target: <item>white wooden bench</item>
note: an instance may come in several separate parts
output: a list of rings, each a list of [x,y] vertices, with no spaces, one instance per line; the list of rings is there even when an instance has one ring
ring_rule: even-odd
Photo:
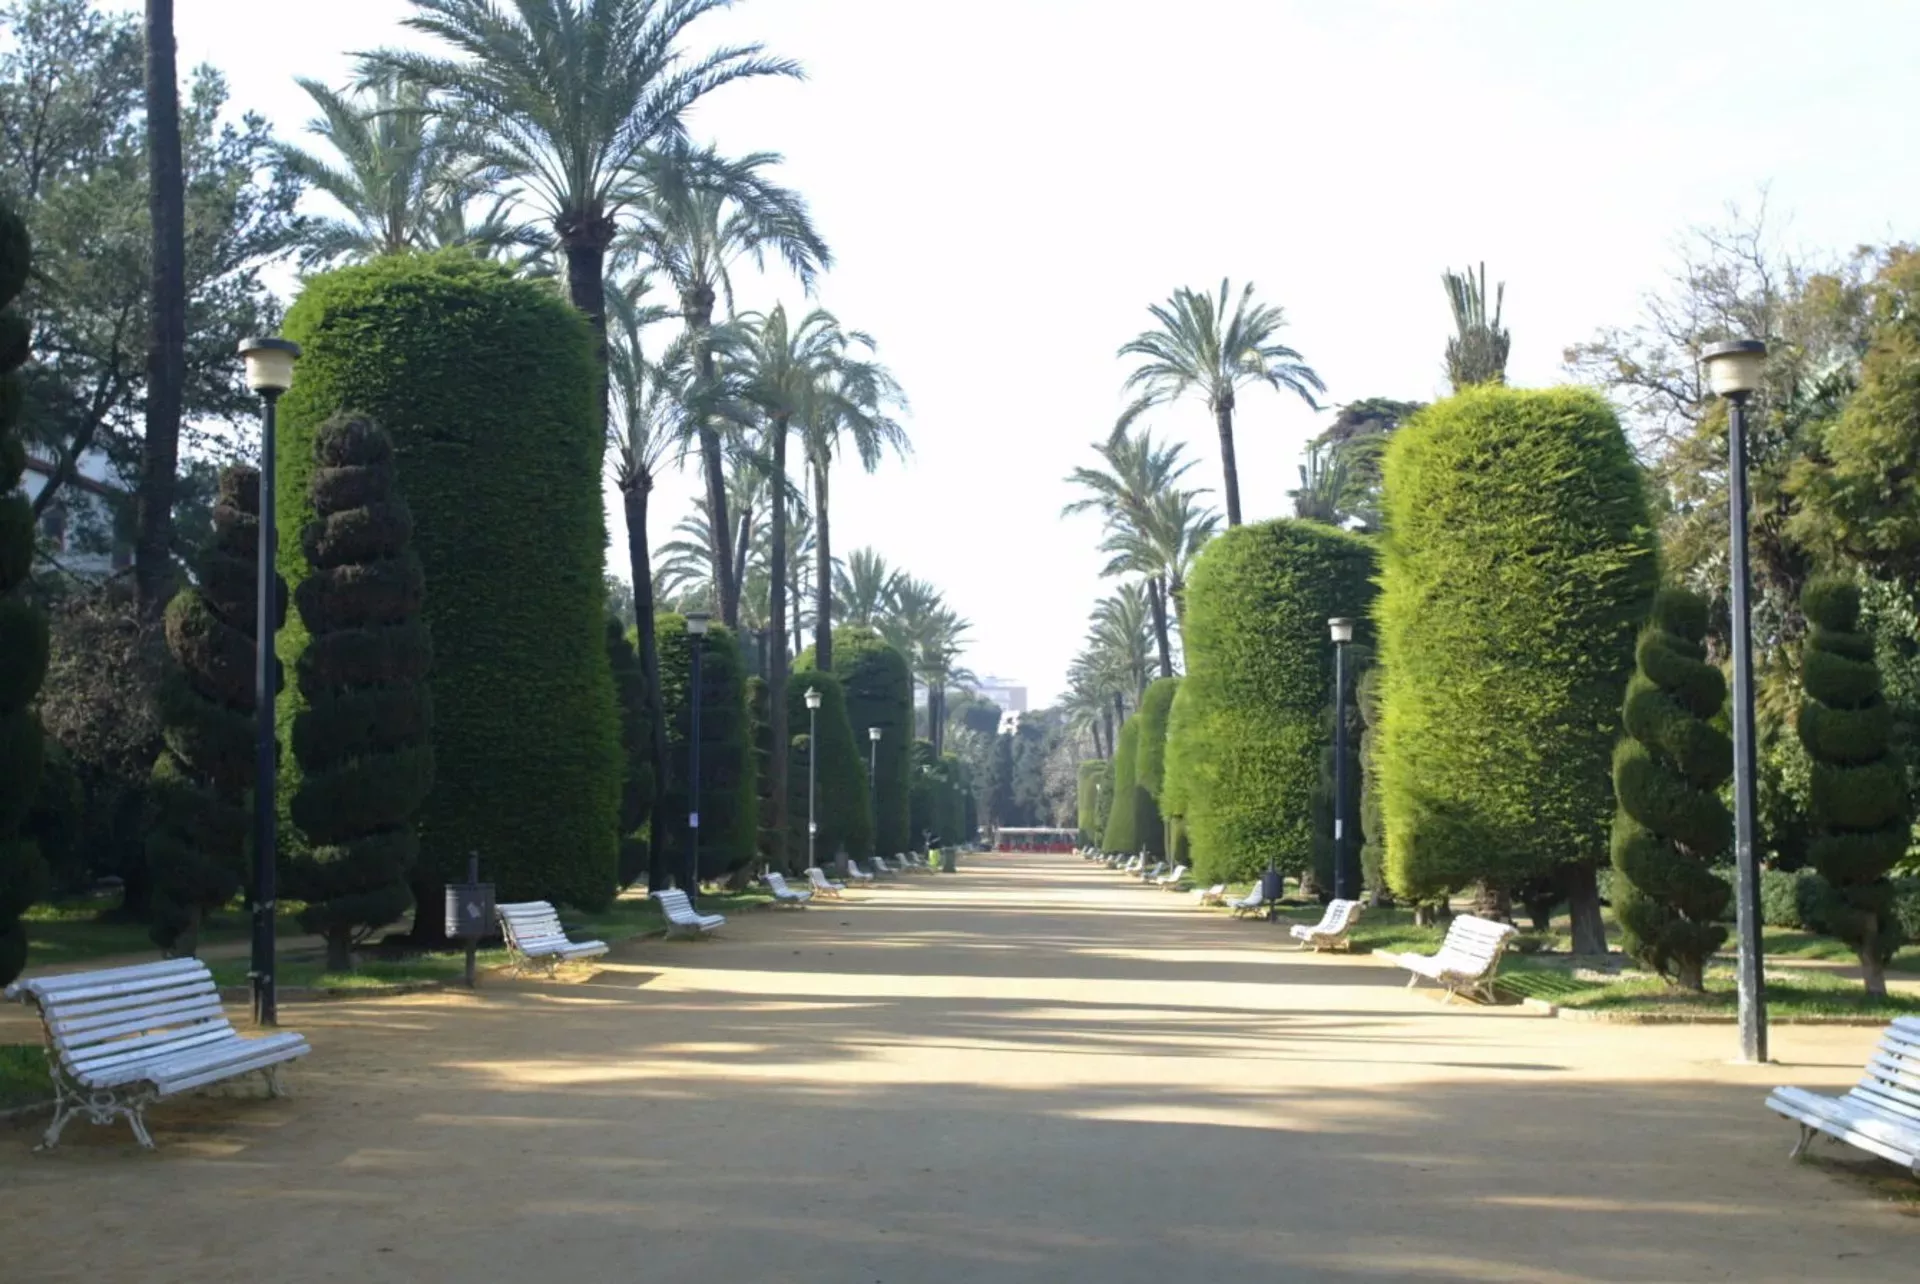
[[[1189,869],[1185,864],[1174,865],[1172,870],[1153,881],[1164,890],[1178,890],[1181,883],[1186,879]]]
[[[1312,948],[1317,951],[1350,948],[1349,932],[1359,915],[1360,905],[1356,900],[1334,899],[1327,906],[1321,920],[1314,925],[1296,924],[1290,927],[1290,936],[1301,944],[1301,948]]]
[[[559,963],[585,960],[605,955],[610,949],[605,942],[595,939],[576,942],[568,939],[554,906],[546,901],[497,904],[496,912],[509,953],[510,966],[520,975],[539,967],[549,976],[556,975]]]
[[[862,868],[853,859],[849,858],[844,861],[846,876],[857,882],[874,882],[874,874]]]
[[[1248,914],[1258,913],[1265,905],[1262,882],[1256,881],[1252,888],[1244,896],[1226,900],[1225,903],[1235,918]]]
[[[844,896],[845,884],[828,878],[820,867],[809,867],[806,872],[812,891],[825,896],[838,897]]]
[[[896,871],[892,870],[879,856],[875,855],[869,859],[869,864],[873,877],[877,879],[884,878],[891,878]]]
[[[263,1075],[269,1096],[281,1096],[278,1067],[311,1051],[303,1035],[287,1031],[247,1038],[228,1022],[209,968],[196,958],[181,959],[16,981],[3,992],[5,997],[35,1006],[41,1017],[55,1097],[55,1113],[38,1149],[54,1148],[67,1122],[82,1112],[95,1125],[109,1125],[124,1116],[142,1148],[155,1148],[143,1118],[146,1105],[190,1090],[256,1072]]]
[[[796,890],[789,887],[783,874],[776,871],[770,871],[762,876],[762,880],[774,897],[776,905],[794,908],[804,907],[812,898],[813,892],[809,890]]]
[[[1397,956],[1396,963],[1412,971],[1407,988],[1413,988],[1423,976],[1446,988],[1448,1001],[1463,992],[1490,1002],[1493,998],[1493,982],[1508,941],[1516,932],[1514,927],[1469,915],[1461,915],[1454,918],[1439,951],[1432,955],[1405,953]]]
[[[1225,904],[1227,883],[1216,883],[1210,887],[1193,889],[1193,895],[1200,906],[1216,906]]]
[[[698,938],[708,938],[727,922],[724,915],[701,914],[696,911],[683,889],[667,889],[650,893],[659,904],[668,922],[668,936],[688,935]]]
[[[1842,1096],[1833,1096],[1796,1087],[1777,1087],[1766,1101],[1767,1107],[1798,1124],[1800,1136],[1790,1156],[1803,1158],[1815,1136],[1821,1133],[1904,1166],[1920,1179],[1920,1018],[1905,1017],[1894,1020],[1885,1032],[1879,1048],[1870,1056],[1862,1080]]]

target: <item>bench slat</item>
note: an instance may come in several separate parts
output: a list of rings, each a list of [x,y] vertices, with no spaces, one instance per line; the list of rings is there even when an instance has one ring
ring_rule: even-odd
[[[48,1023],[57,1048],[77,1050],[115,1041],[124,1036],[156,1031],[168,1027],[185,1028],[194,1024],[215,1022],[226,1025],[223,1007],[216,993],[184,1003],[170,1004],[160,1008],[117,1014],[113,1024],[102,1024],[105,1018],[93,1018],[84,1029],[72,1030],[61,1024]]]

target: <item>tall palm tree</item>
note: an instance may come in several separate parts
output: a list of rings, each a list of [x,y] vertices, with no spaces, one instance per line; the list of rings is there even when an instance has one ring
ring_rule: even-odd
[[[1305,461],[1299,466],[1300,486],[1288,492],[1296,518],[1321,522],[1330,525],[1342,525],[1351,514],[1356,500],[1361,498],[1354,480],[1351,462],[1340,449],[1315,442],[1309,444]]]
[[[848,332],[848,347],[836,365],[824,395],[816,401],[803,426],[814,490],[813,503],[815,530],[815,657],[821,670],[832,669],[833,571],[830,532],[830,472],[835,457],[849,449],[867,472],[875,471],[888,449],[904,456],[909,448],[907,436],[891,412],[906,407],[905,397],[890,372],[877,361],[856,354],[876,348],[872,338],[860,332]]]
[[[843,622],[870,627],[891,608],[903,574],[889,567],[885,560],[875,549],[862,548],[854,550],[843,563],[836,561],[833,572],[833,599],[836,614]]]
[[[372,79],[395,73],[440,95],[450,118],[470,141],[483,183],[509,186],[549,224],[566,264],[568,295],[593,326],[601,373],[597,399],[603,425],[607,420],[605,268],[618,216],[643,190],[635,176],[651,153],[682,138],[686,112],[708,93],[735,80],[766,76],[800,77],[797,62],[765,56],[759,44],[727,46],[692,56],[681,45],[690,25],[732,0],[409,0],[414,11],[404,24],[449,46],[453,57],[389,50],[368,56],[367,72]]]
[[[1446,343],[1446,370],[1454,392],[1483,383],[1503,383],[1511,342],[1509,333],[1502,325],[1501,315],[1504,301],[1504,282],[1497,286],[1491,319],[1487,314],[1487,281],[1484,261],[1478,267],[1478,275],[1470,268],[1460,273],[1445,271],[1442,278],[1457,334]]]
[[[1291,391],[1317,409],[1313,394],[1324,391],[1324,383],[1297,351],[1276,341],[1286,323],[1282,308],[1254,301],[1252,283],[1245,285],[1229,316],[1229,283],[1223,277],[1217,297],[1183,287],[1175,291],[1168,302],[1148,309],[1158,325],[1120,347],[1119,356],[1141,358],[1124,385],[1142,390],[1138,406],[1162,404],[1193,390],[1201,395],[1214,415],[1220,442],[1228,526],[1240,526],[1242,519],[1233,434],[1237,389],[1253,382]]]
[[[1150,606],[1144,584],[1123,584],[1115,594],[1098,602],[1093,613],[1090,641],[1097,652],[1104,654],[1126,681],[1136,707],[1138,698],[1148,684],[1153,641]]]
[[[705,386],[719,381],[714,325],[715,308],[723,300],[732,311],[732,268],[744,259],[761,270],[770,256],[783,262],[809,291],[817,272],[831,265],[832,254],[814,228],[804,198],[772,181],[766,173],[782,158],[759,152],[734,161],[676,138],[651,153],[639,169],[634,202],[635,224],[620,242],[619,254],[641,257],[669,279],[680,300],[680,313],[693,346],[698,376]],[[724,425],[718,417],[702,417],[697,426],[709,506],[721,516],[715,578],[723,621],[737,625],[740,593],[730,571],[733,554],[726,517]]]
[[[185,271],[185,174],[181,140],[173,0],[146,0],[144,17],[146,121],[151,239],[151,279],[144,432],[134,575],[139,610],[149,619],[159,618],[173,580],[173,506],[185,377],[186,302]]]

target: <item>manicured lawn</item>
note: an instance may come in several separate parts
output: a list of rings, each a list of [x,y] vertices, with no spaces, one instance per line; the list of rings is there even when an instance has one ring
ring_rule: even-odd
[[[464,951],[448,953],[426,953],[398,959],[363,959],[353,972],[328,972],[322,956],[316,954],[281,956],[276,971],[276,983],[279,988],[310,988],[343,989],[370,988],[416,982],[451,982],[464,978],[465,955]],[[216,961],[209,965],[217,984],[224,986],[247,986],[249,963],[244,959]],[[508,955],[504,949],[480,950],[475,963],[480,970],[506,964]]]
[[[562,906],[559,917],[570,935],[596,937],[612,943],[664,928],[665,922],[657,904],[642,891],[626,893],[600,911],[591,912]],[[697,899],[700,913],[728,915],[770,904],[773,899],[770,894],[758,889],[749,889],[741,892],[703,891]]]
[[[52,1087],[43,1050],[38,1044],[0,1044],[0,1110],[53,1099]]]
[[[1733,1014],[1736,1009],[1735,977],[1731,968],[1710,968],[1703,995],[1676,991],[1658,978],[1632,972],[1616,977],[1576,974],[1554,960],[1511,954],[1503,963],[1498,988],[1514,996],[1541,999],[1566,1008],[1636,1014],[1670,1013]],[[1869,1003],[1859,983],[1805,969],[1782,970],[1768,976],[1767,1009],[1774,1017],[1847,1016],[1885,1018],[1920,1013],[1920,995],[1897,992]]]
[[[1819,935],[1805,930],[1763,927],[1763,948],[1766,956],[1773,957],[1827,960],[1851,964],[1857,962],[1855,952],[1839,939]],[[1890,972],[1920,973],[1920,946],[1908,946],[1897,953],[1887,966]]]
[[[145,924],[102,920],[101,915],[115,908],[112,902],[96,898],[39,904],[30,908],[23,919],[27,926],[29,945],[27,967],[36,968],[119,955],[159,954]],[[210,916],[202,927],[202,946],[247,940],[250,927],[244,908],[237,904]],[[282,934],[296,934],[300,930],[292,917],[301,906],[284,900],[279,909],[279,929]]]

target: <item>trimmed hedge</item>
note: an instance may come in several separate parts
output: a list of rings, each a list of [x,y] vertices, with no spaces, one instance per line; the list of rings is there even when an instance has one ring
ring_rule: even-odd
[[[1137,716],[1140,722],[1135,791],[1136,831],[1144,850],[1153,858],[1165,858],[1167,854],[1167,829],[1160,801],[1164,794],[1166,748],[1171,707],[1177,695],[1181,680],[1177,677],[1163,677],[1151,683],[1143,694]]]
[[[720,878],[751,865],[756,853],[759,796],[751,746],[744,664],[733,633],[715,621],[702,642],[699,875],[703,881]],[[690,804],[691,690],[691,638],[681,615],[663,612],[655,617],[663,707],[667,721],[667,769],[655,805],[654,849],[668,874],[684,885]]]
[[[1908,801],[1903,765],[1891,750],[1892,710],[1882,695],[1873,636],[1860,630],[1860,593],[1852,581],[1822,576],[1807,584],[1801,602],[1810,628],[1802,656],[1803,701],[1796,726],[1812,765],[1808,815],[1814,829],[1808,856],[1833,893],[1821,910],[1825,929],[1852,946],[1860,957],[1868,994],[1885,995],[1884,964],[1904,940],[1901,922],[1893,910],[1894,889],[1888,876],[1905,852],[1909,837]]]
[[[1702,990],[1704,966],[1728,935],[1720,920],[1730,897],[1730,886],[1713,872],[1731,844],[1733,821],[1719,791],[1732,774],[1732,742],[1715,724],[1723,712],[1727,685],[1720,669],[1706,661],[1707,604],[1700,596],[1680,589],[1663,589],[1656,595],[1651,624],[1642,632],[1636,650],[1638,669],[1629,683],[1622,716],[1628,736],[1619,742],[1612,765],[1618,805],[1612,835],[1613,903],[1626,952],[1688,990]]]
[[[24,317],[7,309],[23,288],[29,271],[30,245],[26,225],[10,210],[0,206],[0,987],[12,981],[24,969],[28,942],[19,918],[46,892],[47,869],[37,843],[21,832],[38,794],[45,740],[33,703],[49,664],[49,632],[45,615],[31,608],[18,592],[31,572],[35,535],[31,505],[18,490],[26,462],[24,444],[14,430],[21,413],[23,386],[17,371],[30,353],[30,330]]]
[[[1139,807],[1128,803],[1136,797],[1138,750],[1140,732],[1139,719],[1136,714],[1124,722],[1117,738],[1117,750],[1114,762],[1114,798],[1102,842],[1103,851],[1133,853],[1140,851]]]
[[[1394,435],[1386,451],[1384,568],[1378,612],[1385,676],[1378,753],[1390,883],[1399,893],[1420,898],[1479,882],[1497,894],[1570,864],[1590,883],[1603,853],[1614,803],[1610,767],[1620,693],[1632,671],[1634,640],[1649,611],[1657,577],[1655,548],[1638,470],[1612,409],[1596,394],[1574,389],[1529,391],[1490,386],[1469,390],[1420,412]]]
[[[619,844],[618,881],[622,889],[636,882],[647,870],[647,826],[651,817],[655,784],[651,760],[651,731],[647,715],[644,677],[635,642],[619,618],[610,616],[605,623],[605,645],[614,687],[623,762],[622,788],[618,825]]]
[[[1331,693],[1333,654],[1326,620],[1337,615],[1356,619],[1356,642],[1367,644],[1376,554],[1369,540],[1316,522],[1278,520],[1232,528],[1206,545],[1187,585],[1185,648],[1188,671],[1173,704],[1163,795],[1170,789],[1183,809],[1197,880],[1207,882],[1248,880],[1265,869],[1270,852],[1283,872],[1302,873],[1313,861],[1315,801],[1328,729],[1325,719]]]
[[[305,707],[294,716],[291,741],[301,783],[290,801],[290,816],[309,842],[287,853],[285,893],[306,903],[299,920],[303,929],[326,937],[329,968],[348,970],[355,931],[385,925],[405,912],[413,897],[407,881],[419,848],[412,820],[433,783],[432,708],[427,679],[431,661],[431,640],[420,615],[425,589],[422,567],[411,546],[412,514],[396,485],[392,439],[368,418],[349,415],[328,420],[314,435],[315,463],[309,497],[316,516],[301,535],[309,572],[294,597],[310,639],[296,666],[296,682]]]
[[[907,659],[869,627],[845,626],[835,629],[832,644],[833,673],[842,686],[853,743],[863,762],[875,760],[875,823],[873,827],[874,850],[884,855],[903,851],[915,844],[919,836],[910,829],[909,794],[914,724],[911,681]],[[815,669],[814,651],[810,647],[796,659],[794,674]],[[868,729],[877,726],[883,731],[875,756]]]
[[[1112,794],[1112,764],[1104,758],[1080,762],[1077,774],[1077,821],[1082,843],[1098,846],[1104,834]]]
[[[1358,741],[1359,781],[1359,830],[1362,843],[1360,853],[1363,887],[1368,897],[1375,901],[1390,895],[1385,873],[1385,830],[1380,797],[1377,761],[1383,670],[1376,663],[1364,669],[1355,684],[1355,704],[1363,728]]]
[[[252,814],[250,804],[255,764],[255,649],[259,523],[259,473],[251,466],[233,466],[221,471],[213,514],[214,542],[200,562],[198,583],[179,590],[164,611],[164,635],[176,667],[162,682],[158,695],[164,742],[152,779],[153,814],[147,840],[147,857],[152,879],[152,939],[170,954],[192,955],[203,914],[228,903],[243,885]],[[286,586],[276,581],[279,592],[273,619],[276,629],[286,621]],[[283,684],[283,670],[276,666],[274,690]]]
[[[788,687],[789,726],[794,729],[789,771],[789,834],[787,847],[793,861],[801,861],[808,849],[810,716],[818,725],[816,858],[821,862],[835,861],[842,850],[853,859],[864,860],[871,854],[873,833],[869,813],[868,775],[847,717],[845,698],[840,681],[832,674],[809,670],[793,674]],[[816,713],[805,706],[806,692],[818,689],[822,704]]]
[[[306,575],[297,535],[314,516],[307,497],[314,432],[325,419],[348,409],[374,417],[390,432],[417,523],[415,544],[427,578],[424,618],[434,640],[436,783],[419,814],[416,936],[436,940],[443,930],[439,884],[463,876],[472,851],[503,900],[546,899],[591,909],[608,901],[617,881],[623,763],[614,690],[604,645],[602,441],[593,393],[598,377],[585,321],[548,287],[515,278],[506,268],[455,252],[391,257],[310,277],[286,318],[285,333],[305,349],[297,376],[280,409],[281,572],[295,582]],[[296,622],[279,638],[282,657],[295,661],[307,647],[307,631]],[[282,700],[282,721],[291,721],[298,702]]]

